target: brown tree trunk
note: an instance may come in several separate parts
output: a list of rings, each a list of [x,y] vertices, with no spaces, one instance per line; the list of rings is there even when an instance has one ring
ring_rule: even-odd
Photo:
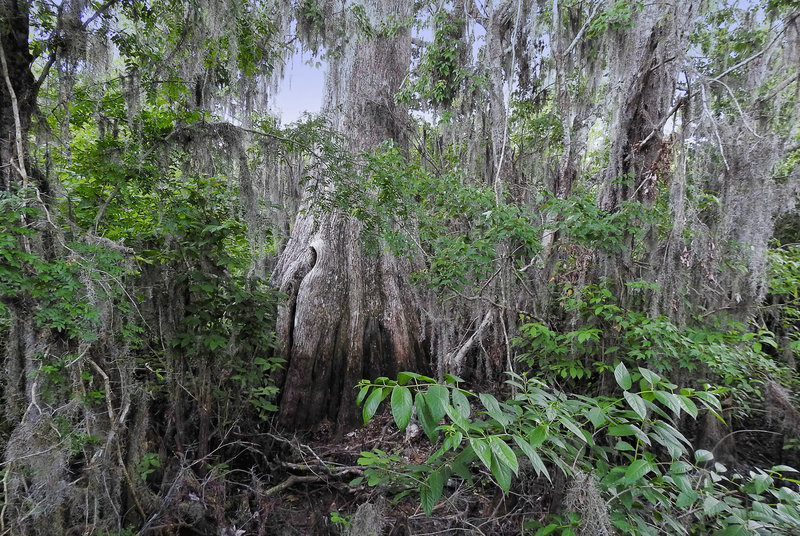
[[[19,160],[19,148],[23,149],[23,160],[25,156],[26,138],[30,125],[31,116],[35,105],[36,93],[35,81],[31,69],[33,58],[29,52],[28,41],[29,24],[28,15],[28,2],[14,0],[0,0],[0,97],[0,164],[0,190],[8,191],[21,179]]]
[[[14,0],[0,0],[0,192],[18,191],[26,180],[27,136],[35,103],[35,81],[31,71],[33,59],[28,49],[28,34],[29,26],[27,2],[18,2]],[[6,418],[11,422],[19,422],[30,400],[30,393],[26,393],[26,376],[31,373],[31,358],[42,346],[36,335],[32,315],[32,305],[21,297],[5,302],[10,314],[10,327],[7,340],[2,343],[5,354],[5,386],[3,397]],[[31,246],[27,237],[19,237],[25,250],[30,250]]]
[[[384,253],[375,255],[365,252],[361,239],[362,223],[341,213],[315,215],[301,212],[294,224],[292,236],[275,270],[272,281],[290,297],[278,317],[278,334],[281,341],[280,352],[287,362],[280,406],[280,420],[283,425],[307,428],[326,418],[336,421],[340,428],[357,422],[354,387],[360,379],[394,375],[401,370],[423,370],[427,368],[422,322],[406,277],[412,270],[411,263]],[[410,32],[402,27],[394,36],[353,37],[344,45],[341,55],[330,63],[326,81],[328,97],[326,107],[339,131],[350,141],[350,148],[354,153],[374,148],[383,141],[390,140],[401,146],[405,143],[405,109],[395,104],[394,95],[401,85],[410,61]],[[403,20],[411,14],[410,1],[372,0],[366,8],[374,26],[394,15],[396,20]]]
[[[616,212],[626,202],[631,201],[653,206],[661,186],[658,182],[666,174],[673,160],[671,143],[663,135],[663,127],[684,100],[674,101],[675,89],[679,73],[673,54],[675,50],[684,50],[688,38],[681,29],[688,25],[695,7],[691,2],[674,10],[667,5],[655,4],[643,9],[628,36],[629,42],[619,49],[619,58],[610,76],[625,81],[615,95],[614,112],[610,126],[612,144],[598,203],[601,209],[607,212]],[[616,281],[619,294],[625,298],[625,282],[641,278],[634,268],[632,229],[625,229],[624,246],[621,251],[599,254],[599,275]],[[648,249],[656,250],[654,231],[651,227],[647,240],[652,243]],[[667,16],[677,21],[676,25],[665,24]]]

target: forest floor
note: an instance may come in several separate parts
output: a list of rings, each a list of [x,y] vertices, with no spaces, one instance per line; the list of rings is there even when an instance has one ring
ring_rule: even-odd
[[[476,474],[472,486],[457,479],[449,479],[441,499],[430,516],[425,516],[416,493],[402,494],[403,489],[390,484],[371,487],[364,483],[349,485],[353,480],[363,475],[363,468],[357,464],[362,451],[377,449],[396,455],[404,464],[422,464],[435,449],[420,430],[415,434],[400,432],[394,424],[389,410],[379,414],[365,426],[337,438],[332,432],[333,427],[324,425],[306,441],[286,440],[287,455],[294,460],[281,462],[284,480],[276,483],[272,489],[281,491],[271,496],[263,506],[269,514],[269,533],[279,536],[300,535],[365,535],[370,533],[387,536],[490,534],[494,535],[520,534],[525,521],[544,519],[552,496],[552,485],[544,479],[537,479],[531,469],[529,479],[522,475],[510,494],[504,496],[486,473]]]

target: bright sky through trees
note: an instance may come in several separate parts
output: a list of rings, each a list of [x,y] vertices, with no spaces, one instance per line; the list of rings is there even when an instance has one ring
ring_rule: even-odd
[[[309,61],[310,56],[305,53],[297,53],[292,58],[287,68],[286,75],[278,91],[270,103],[272,108],[280,118],[282,124],[288,124],[299,119],[303,112],[315,113],[320,110],[322,99],[324,79],[324,64],[316,68],[314,60]]]

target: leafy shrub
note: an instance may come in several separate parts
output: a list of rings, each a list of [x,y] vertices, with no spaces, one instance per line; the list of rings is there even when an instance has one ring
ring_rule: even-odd
[[[627,534],[662,534],[665,529],[674,534],[794,534],[800,527],[800,495],[785,484],[799,482],[786,476],[796,471],[784,465],[743,475],[731,473],[707,451],[696,451],[675,425],[681,414],[696,419],[702,409],[719,417],[721,407],[717,389],[681,389],[651,370],[639,368],[635,377],[622,362],[612,372],[621,395],[605,397],[572,396],[550,388],[542,380],[509,373],[510,394],[501,400],[490,394],[467,391],[459,378],[447,375],[445,385],[415,373],[401,373],[396,381],[385,378],[362,382],[357,399],[366,421],[372,418],[383,400],[389,398],[393,417],[400,430],[407,427],[414,412],[428,439],[440,447],[422,464],[402,465],[398,456],[378,450],[362,453],[360,460],[368,485],[385,485],[401,496],[418,493],[423,510],[430,515],[451,475],[473,483],[477,475],[486,471],[504,493],[510,491],[513,479],[527,464],[538,477],[551,480],[555,470],[572,479],[585,479],[592,474],[591,485],[602,499],[601,510],[607,510],[607,524]],[[538,535],[560,530],[563,535],[576,533],[561,517],[537,530]],[[599,510],[584,509],[581,501],[572,501],[574,520],[593,515],[596,523]]]

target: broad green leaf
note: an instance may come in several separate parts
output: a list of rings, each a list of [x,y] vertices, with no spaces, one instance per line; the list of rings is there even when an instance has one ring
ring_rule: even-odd
[[[435,441],[438,435],[437,429],[438,421],[434,421],[432,417],[425,397],[423,393],[418,392],[415,397],[415,405],[417,412],[417,418],[422,426],[426,435],[431,441]]]
[[[671,474],[666,478],[670,478],[678,489],[683,492],[688,492],[693,491],[694,483],[692,479],[690,478],[689,473],[684,474]]]
[[[397,383],[401,385],[405,385],[412,379],[418,380],[423,383],[433,384],[437,382],[434,379],[427,376],[412,372],[405,371],[398,373]]]
[[[468,419],[471,413],[471,410],[469,402],[466,396],[458,389],[452,389],[452,404],[460,416],[465,419]]]
[[[717,514],[727,509],[727,506],[724,502],[720,501],[714,497],[709,496],[704,499],[703,504],[703,511],[705,515],[712,516]]]
[[[464,383],[464,380],[457,376],[445,373],[444,376],[445,382],[449,384],[456,383]]]
[[[682,474],[687,473],[693,470],[693,466],[687,462],[683,461],[675,461],[670,465],[669,472],[672,474]]]
[[[679,402],[681,406],[692,418],[696,419],[698,415],[698,409],[694,402],[688,397],[684,395],[677,395]]]
[[[588,442],[582,431],[572,420],[565,417],[559,418],[559,422],[569,430],[573,434],[579,439],[585,442]]]
[[[643,419],[645,419],[647,414],[647,410],[645,402],[639,395],[628,391],[624,391],[623,395],[628,404],[634,412],[638,415]]]
[[[629,465],[625,472],[623,479],[626,484],[632,484],[640,480],[646,474],[653,470],[653,466],[649,461],[642,459],[638,459]]]
[[[562,528],[560,524],[552,523],[548,525],[537,530],[537,532],[532,536],[546,536]]]
[[[626,391],[630,389],[632,385],[632,381],[631,376],[624,363],[620,362],[614,370],[614,375],[616,380],[618,384],[622,389]]]
[[[695,460],[698,462],[705,462],[713,460],[714,456],[710,451],[702,449],[695,451]]]
[[[443,443],[443,448],[446,450],[455,450],[460,446],[464,436],[461,431],[455,431],[447,434],[446,438]]]
[[[412,414],[413,404],[412,394],[408,388],[404,386],[398,386],[393,389],[391,400],[392,415],[397,426],[400,431],[404,431],[409,423]]]
[[[616,436],[626,436],[637,435],[638,429],[630,424],[624,424],[620,425],[613,425],[608,427],[607,432],[609,435]]]
[[[623,424],[621,425],[615,425],[608,427],[607,432],[609,435],[616,436],[636,436],[639,440],[648,445],[650,445],[651,441],[647,435],[642,430],[635,426],[628,424]]]
[[[491,448],[487,440],[482,438],[471,438],[470,441],[472,447],[475,453],[489,471],[491,471]]]
[[[606,417],[605,413],[600,407],[594,406],[585,414],[589,420],[596,429],[602,427],[606,422]]]
[[[751,536],[755,533],[747,528],[742,524],[730,524],[722,530],[714,533],[714,536]],[[728,523],[734,520],[728,517]]]
[[[692,490],[682,491],[678,496],[675,504],[680,508],[686,508],[691,505],[695,503],[699,497],[699,495],[696,491]]]
[[[457,411],[452,405],[448,404],[445,408],[446,413],[453,423],[466,433],[468,433],[471,424],[469,420],[463,417]]]
[[[713,394],[708,392],[702,391],[695,391],[694,395],[710,409],[714,409],[718,411],[722,409],[720,400]]]
[[[752,479],[748,488],[752,486],[752,491],[748,489],[748,490],[756,494],[760,494],[767,490],[774,482],[770,476],[763,473],[757,473],[752,475]]]
[[[512,421],[502,410],[496,398],[490,394],[482,393],[479,396],[481,402],[489,415],[494,419],[502,426],[507,426]]]
[[[397,379],[399,385],[405,385],[412,379],[419,378],[420,376],[419,374],[411,372],[399,372],[398,375],[398,381]]]
[[[664,433],[666,435],[668,435],[673,438],[678,442],[691,447],[690,441],[679,431],[673,426],[666,422],[662,421],[657,421],[653,426],[654,429]]]
[[[447,479],[445,475],[440,471],[431,472],[428,478],[427,482],[430,487],[432,499],[434,503],[440,499],[443,489],[443,487]]]
[[[679,415],[682,405],[678,396],[672,393],[664,391],[655,391],[654,393],[655,397],[659,402],[672,411],[675,415]]]
[[[489,442],[490,446],[496,460],[508,466],[515,474],[519,475],[519,467],[517,457],[511,448],[506,444],[504,440],[497,436],[489,436]]]
[[[471,445],[467,445],[450,463],[450,467],[453,472],[467,482],[471,483],[473,476],[470,470],[469,466],[475,458],[475,451]]]
[[[547,437],[548,433],[548,429],[546,425],[539,425],[533,430],[528,434],[528,440],[531,446],[535,448],[541,445]]]
[[[367,423],[373,417],[384,397],[384,388],[375,388],[367,398],[362,411],[364,423]]]
[[[435,500],[433,499],[432,492],[429,485],[425,484],[421,486],[419,491],[420,495],[420,502],[424,512],[425,512],[426,516],[430,516],[432,514],[435,504]]]
[[[508,493],[510,489],[511,479],[511,468],[499,460],[494,456],[492,456],[491,473],[497,481],[501,488],[506,493]]]
[[[434,422],[438,425],[439,422],[446,413],[445,407],[449,404],[449,392],[448,388],[442,385],[436,384],[429,387],[425,396],[429,408]]]
[[[532,464],[532,465],[538,476],[544,474],[550,482],[550,476],[541,458],[536,451],[534,447],[523,438],[515,435],[513,438],[524,454],[528,457]]]
[[[651,387],[654,387],[659,381],[661,379],[659,375],[643,367],[638,367],[639,370],[643,378],[649,383]]]
[[[368,393],[371,387],[370,385],[364,385],[360,390],[357,397],[356,401],[358,406],[360,407],[364,399]]]
[[[771,467],[770,471],[777,472],[793,472],[795,473],[800,472],[796,469],[790,466],[786,465],[778,465]]]

